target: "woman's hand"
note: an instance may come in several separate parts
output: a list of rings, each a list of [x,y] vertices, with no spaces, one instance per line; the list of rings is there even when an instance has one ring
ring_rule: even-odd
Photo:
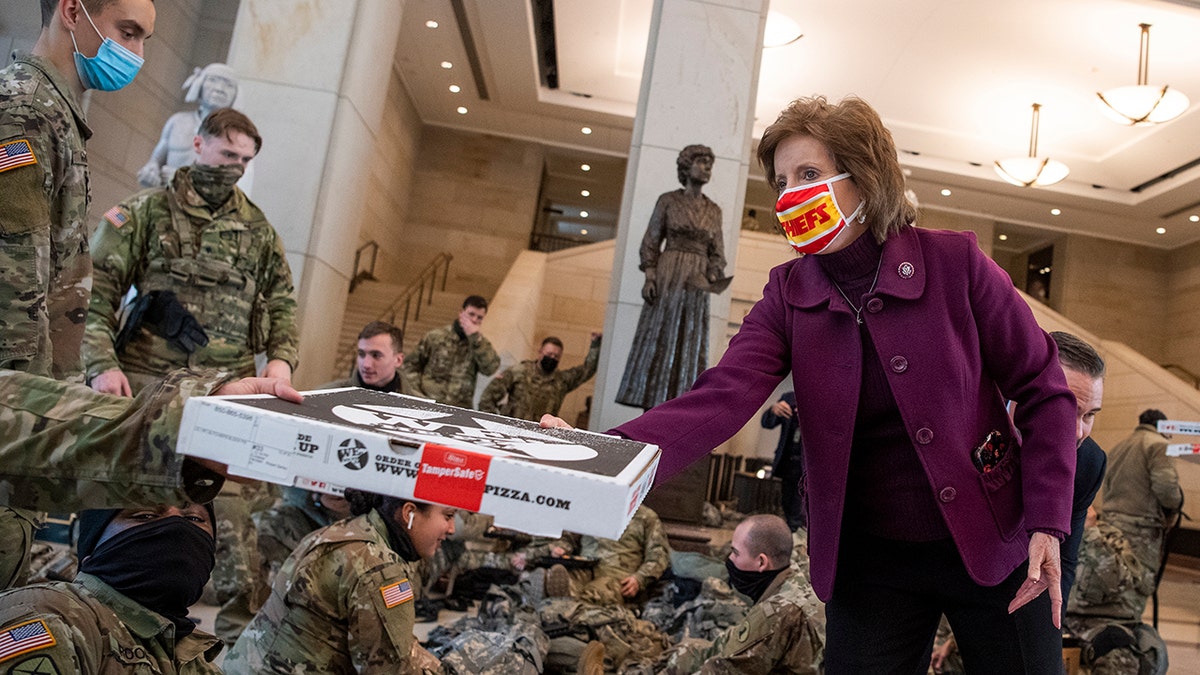
[[[1018,590],[1008,609],[1010,614],[1034,599],[1044,591],[1049,590],[1051,602],[1051,619],[1055,627],[1061,630],[1061,612],[1062,608],[1060,542],[1049,534],[1036,532],[1032,535],[1029,547],[1029,561],[1027,579]]]

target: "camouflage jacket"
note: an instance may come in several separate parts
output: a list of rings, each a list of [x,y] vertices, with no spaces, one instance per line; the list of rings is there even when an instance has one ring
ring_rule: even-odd
[[[670,564],[670,549],[662,524],[655,512],[644,506],[639,506],[631,521],[618,540],[606,539],[583,535],[579,549],[581,556],[595,558],[600,561],[594,570],[595,577],[621,579],[631,575],[635,576],[643,590],[659,579]]]
[[[1157,562],[1152,566],[1144,564],[1139,558],[1137,542],[1129,539],[1119,526],[1109,522],[1107,516],[1101,515],[1094,527],[1085,528],[1079,554],[1078,576],[1067,603],[1067,618],[1099,617],[1135,623],[1139,621],[1149,598],[1154,591]]]
[[[333,522],[330,514],[313,502],[309,491],[293,487],[283,488],[283,499],[280,505],[251,514],[257,531],[257,545],[263,574],[262,579],[272,580],[286,559],[298,545],[302,539],[310,533]]]
[[[156,386],[146,388],[135,398],[105,395],[86,387],[12,371],[0,371],[0,505],[58,512],[149,504],[211,501],[221,489],[223,478],[174,452],[185,400],[191,396],[210,394],[228,380],[228,374],[218,371],[174,371]]]
[[[292,278],[281,239],[260,210],[238,188],[220,208],[212,209],[192,187],[189,166],[178,169],[169,188],[144,189],[105,213],[91,239],[95,273],[83,350],[84,365],[89,378],[113,368],[155,376],[178,367],[218,367],[243,376],[254,375],[254,353],[265,352],[268,359],[286,360],[295,370],[298,359],[298,334]],[[130,287],[141,293],[157,290],[171,290],[204,327],[210,342],[189,355],[142,327],[119,356],[113,347],[118,328],[117,311]]]
[[[1171,458],[1166,455],[1167,439],[1159,433],[1154,425],[1139,425],[1132,435],[1108,450],[1108,464],[1103,483],[1101,512],[1105,514],[1120,514],[1138,521],[1142,526],[1161,530],[1164,525],[1164,509],[1179,509],[1183,498],[1176,469]]]
[[[479,410],[537,422],[545,412],[557,416],[566,394],[577,388],[593,376],[597,369],[601,341],[596,340],[591,343],[585,362],[575,367],[546,374],[537,360],[524,361],[507,369],[489,383],[482,393],[479,404]]]
[[[0,156],[7,156],[7,165],[0,170],[0,269],[5,270],[0,279],[0,366],[57,378],[78,377],[81,372],[79,346],[83,338],[92,267],[88,249],[86,215],[89,199],[87,158],[84,143],[92,134],[66,80],[47,59],[23,53],[10,66],[0,71]]]
[[[794,565],[779,574],[741,622],[724,632],[706,650],[684,650],[672,655],[667,673],[702,673],[708,675],[794,673],[818,675],[823,658],[825,633],[823,605],[817,598],[806,576]]]
[[[477,374],[487,376],[497,372],[501,361],[489,341],[479,332],[467,338],[461,338],[452,325],[432,330],[423,336],[413,353],[406,358],[402,368],[406,378],[405,383],[413,388],[412,395],[429,398],[441,403],[466,408],[472,408]]]
[[[56,674],[103,675],[133,674],[142,675],[189,675],[218,674],[222,671],[211,662],[224,646],[216,637],[196,630],[176,642],[174,624],[116,591],[95,577],[81,573],[73,583],[53,582],[20,588],[0,594],[0,640],[8,639],[7,646],[12,650],[15,635],[15,651],[0,651],[0,675]]]
[[[274,582],[270,597],[242,634],[224,662],[225,672],[231,675],[269,673],[290,674],[298,672],[329,673],[419,673],[410,656],[416,643],[413,633],[415,619],[414,596],[421,584],[415,573],[415,564],[406,561],[390,547],[385,523],[376,511],[336,523],[308,535],[282,566]]]

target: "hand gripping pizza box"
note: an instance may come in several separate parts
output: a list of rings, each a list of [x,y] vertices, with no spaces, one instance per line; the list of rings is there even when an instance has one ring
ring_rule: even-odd
[[[419,398],[355,388],[309,391],[300,405],[267,396],[196,397],[186,401],[177,451],[227,464],[231,474],[335,493],[346,487],[421,500],[492,515],[497,526],[541,536],[557,536],[564,530],[613,539],[619,538],[651,486],[659,457],[657,446],[581,430],[540,428],[536,423],[440,404]]]

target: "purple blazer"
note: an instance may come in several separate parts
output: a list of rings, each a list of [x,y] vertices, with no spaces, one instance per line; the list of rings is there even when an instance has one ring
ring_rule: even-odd
[[[997,585],[1028,558],[1029,531],[1045,530],[1066,534],[1070,528],[1075,451],[1075,402],[1058,362],[1056,344],[1040,327],[1004,272],[978,248],[974,234],[905,228],[885,241],[877,289],[866,298],[862,318],[874,342],[911,441],[923,465],[935,498],[970,576],[981,585]],[[853,312],[814,259],[803,257],[773,268],[762,298],[752,309],[719,364],[701,374],[692,390],[615,429],[616,433],[663,448],[656,483],[669,478],[735,434],[752,417],[788,371],[792,373],[804,443],[812,582],[817,595],[827,602],[833,589],[864,350]],[[992,429],[1014,438],[1014,422],[1023,440],[1020,448],[986,475],[974,468],[970,455]],[[1005,399],[1018,401],[1013,422],[1006,415]]]

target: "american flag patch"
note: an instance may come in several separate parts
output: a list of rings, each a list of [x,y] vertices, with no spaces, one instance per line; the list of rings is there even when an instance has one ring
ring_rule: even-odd
[[[103,217],[107,220],[114,226],[119,228],[128,222],[129,218],[128,217],[120,206],[114,206],[104,213]]]
[[[39,649],[55,645],[56,641],[43,620],[34,620],[26,623],[0,629],[0,662]]]
[[[413,599],[413,594],[412,587],[408,579],[404,579],[400,581],[387,586],[381,587],[380,591],[384,601],[385,607],[390,608],[411,600]]]
[[[33,152],[29,141],[23,139],[0,145],[0,172],[23,166],[37,164],[37,160]]]

